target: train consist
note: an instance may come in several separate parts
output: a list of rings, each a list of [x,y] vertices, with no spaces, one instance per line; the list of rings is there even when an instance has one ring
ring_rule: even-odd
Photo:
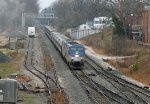
[[[85,49],[81,44],[79,44],[76,42],[72,40],[64,35],[54,31],[53,29],[47,26],[46,28],[45,26],[45,30],[46,34],[48,34],[50,37],[52,41],[59,51],[63,57],[69,65],[71,67],[76,69],[77,68],[82,68],[84,65]]]

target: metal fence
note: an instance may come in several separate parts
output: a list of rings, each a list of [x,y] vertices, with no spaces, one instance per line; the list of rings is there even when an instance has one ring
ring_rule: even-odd
[[[94,34],[95,34],[101,31],[100,29],[86,29],[84,30],[72,30],[70,33],[70,37],[73,39],[80,39],[87,36]]]

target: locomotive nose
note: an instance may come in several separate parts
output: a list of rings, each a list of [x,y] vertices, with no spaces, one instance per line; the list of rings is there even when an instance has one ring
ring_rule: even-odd
[[[83,57],[73,57],[71,61],[71,63],[74,67],[78,68],[76,67],[80,67],[84,64],[83,61]]]
[[[72,61],[81,60],[84,58],[82,57],[72,57],[71,59]]]
[[[71,60],[73,62],[79,62],[83,60],[83,57],[72,57]]]

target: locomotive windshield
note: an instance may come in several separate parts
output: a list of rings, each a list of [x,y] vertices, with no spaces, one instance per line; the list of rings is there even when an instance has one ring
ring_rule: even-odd
[[[80,55],[78,56],[83,57],[85,55],[85,51],[83,47],[73,47],[68,50],[69,55],[74,57],[76,55]]]
[[[83,51],[85,49],[83,48],[72,48],[69,50],[74,51]]]
[[[76,51],[78,49],[74,48],[69,49],[72,51]]]

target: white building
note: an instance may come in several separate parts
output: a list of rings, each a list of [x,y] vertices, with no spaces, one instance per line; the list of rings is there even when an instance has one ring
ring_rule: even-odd
[[[112,21],[112,19],[107,17],[95,17],[93,21],[94,22],[93,25],[94,28],[103,29],[104,26],[110,25],[110,21]]]
[[[83,24],[79,26],[79,30],[86,30],[91,29],[89,25],[85,24]]]

